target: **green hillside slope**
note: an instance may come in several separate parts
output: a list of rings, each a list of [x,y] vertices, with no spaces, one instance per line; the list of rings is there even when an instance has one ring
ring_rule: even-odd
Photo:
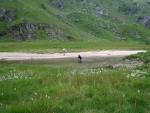
[[[90,0],[41,0],[0,0],[0,41],[14,41],[37,40],[46,40],[53,41],[51,40],[62,41],[95,41],[99,40],[118,41],[137,41],[143,43],[149,44],[150,40],[150,5],[149,1],[145,0],[95,0],[92,1]]]

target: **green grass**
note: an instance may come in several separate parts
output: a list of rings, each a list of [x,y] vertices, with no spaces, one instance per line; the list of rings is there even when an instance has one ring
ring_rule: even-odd
[[[135,59],[140,60],[146,63],[150,63],[150,51],[146,52],[148,53],[141,53],[136,55],[128,56],[127,59],[132,59],[130,60]]]
[[[9,0],[3,0],[0,5],[1,8],[10,9],[16,12],[16,18],[11,22],[6,22],[4,21],[0,22],[0,31],[4,31],[11,28],[11,26],[16,25],[20,23],[32,23],[36,24],[39,23],[43,23],[55,26],[57,30],[62,31],[60,32],[64,35],[57,38],[60,42],[65,39],[64,38],[63,36],[68,36],[73,37],[74,40],[70,40],[72,41],[76,40],[81,41],[85,40],[84,41],[88,40],[97,41],[100,39],[104,39],[112,41],[126,40],[127,42],[131,40],[132,41],[137,41],[143,43],[143,42],[149,44],[150,30],[145,28],[141,25],[136,22],[137,17],[142,15],[146,15],[149,14],[149,9],[144,0],[142,2],[136,1],[130,1],[128,0],[124,3],[131,5],[135,2],[142,6],[144,9],[144,11],[137,14],[130,15],[126,15],[118,10],[118,7],[122,4],[122,0],[115,0],[113,1],[109,0],[105,1],[101,0],[100,1],[96,0],[92,1],[91,3],[83,4],[78,1],[72,1],[64,0],[64,7],[65,8],[61,9],[54,7],[53,2],[57,2],[58,1],[48,0],[39,1],[41,0],[32,1],[26,0],[22,1],[18,0],[13,1]],[[100,7],[106,12],[107,16],[96,17],[95,15],[90,12],[85,13],[84,14],[83,9],[87,9],[89,10],[95,8],[96,4]],[[41,35],[45,33],[38,33],[39,31],[38,30],[35,34],[37,39],[41,39],[42,40],[52,38],[45,35]],[[11,42],[12,40],[12,35],[8,35],[4,37],[0,37],[0,41],[6,41]]]
[[[150,113],[150,68],[149,59],[150,53],[142,54],[129,57],[131,59],[141,60],[145,63],[143,66],[134,68],[127,68],[123,67],[112,69],[112,66],[104,67],[99,67],[99,62],[95,61],[90,63],[80,64],[73,62],[54,63],[54,62],[39,63],[25,62],[18,63],[14,62],[0,62],[0,113]],[[1,0],[0,7],[10,9],[16,11],[16,17],[14,21],[8,23],[4,22],[0,22],[0,31],[4,31],[12,26],[23,22],[36,23],[47,23],[54,26],[63,33],[64,36],[68,36],[73,38],[73,40],[64,40],[62,36],[58,39],[47,40],[48,37],[41,31],[36,31],[37,38],[36,40],[15,42],[9,34],[3,37],[0,37],[0,52],[36,52],[40,53],[55,52],[62,52],[62,48],[66,48],[68,52],[73,51],[81,51],[111,49],[126,49],[131,50],[139,49],[150,50],[149,40],[150,34],[150,30],[145,28],[135,22],[136,17],[149,14],[149,6],[145,5],[145,0],[134,0],[145,8],[145,13],[140,12],[137,14],[129,15],[125,15],[121,12],[118,11],[119,4],[122,4],[122,0],[94,0],[91,5],[89,3],[87,6],[70,0],[64,0],[64,9],[57,9],[52,4],[52,0],[23,0],[25,1],[19,0]],[[90,13],[83,13],[82,10],[87,7],[92,8],[95,4],[99,4],[109,15],[105,17],[97,17]],[[129,4],[133,4],[133,1],[126,0],[125,3]],[[65,18],[61,19],[55,15],[61,15]],[[44,9],[40,6],[44,5]]]
[[[70,51],[75,51],[94,50],[111,49],[149,49],[150,47],[149,45],[141,44],[134,42],[127,42],[121,41],[123,42],[117,41],[112,43],[111,41],[100,40],[98,41],[73,41],[75,42],[70,41],[64,42],[54,41],[50,41],[42,40],[44,41],[39,40],[41,41],[36,41],[16,42],[0,42],[0,51],[3,52],[16,52],[14,51],[23,52],[50,52],[57,51],[61,52],[63,48],[64,48],[68,49],[68,53]]]
[[[0,62],[0,113],[150,113],[150,100],[149,102],[150,95],[150,66],[148,62],[141,67],[129,68],[122,67],[113,69],[108,67],[100,67],[99,62],[93,63],[95,62],[80,64],[76,62],[69,61],[65,62],[60,63],[56,62],[38,63],[27,62],[29,63],[22,62],[18,63],[14,62]],[[144,61],[145,59],[149,58],[149,53],[136,55],[138,58]]]
[[[148,113],[150,110],[149,94],[150,80],[150,71],[149,64],[146,64],[142,67],[134,68],[123,68],[111,69],[98,67],[90,64],[86,65],[79,65],[75,63],[71,64],[58,64],[60,65],[54,63],[50,64],[46,63],[47,64],[17,63],[10,63],[0,62],[0,79],[3,79],[0,82],[0,112],[3,113],[67,113],[122,113],[120,112],[127,113]],[[76,43],[68,42],[61,43],[59,42],[44,42],[22,42],[12,43],[4,42],[1,44],[2,50],[7,51],[23,51],[44,52],[49,51],[46,49],[54,49],[54,51],[59,50],[63,47],[69,48],[73,50],[88,49],[117,49],[119,45],[120,49],[145,49],[146,46],[142,44],[140,48],[138,43],[133,45],[133,43],[123,43],[126,45],[122,45],[122,43],[118,43],[114,46],[111,42],[107,42],[103,43],[97,42],[90,43],[84,42],[74,42]],[[140,55],[140,59],[149,59],[149,53]],[[141,75],[136,77],[132,77],[133,73],[134,75]]]
[[[3,81],[0,81],[0,113],[149,113],[150,109],[150,102],[149,100],[150,96],[149,92],[150,82],[150,78],[149,74],[150,70],[141,70],[137,68],[132,69],[128,68],[119,68],[113,69],[97,67],[97,65],[93,66],[89,65],[82,65],[73,63],[73,65],[63,64],[58,66],[58,64],[44,64],[8,63],[0,63],[0,79]],[[141,77],[135,76],[136,77],[129,76],[133,74],[138,74],[142,73]],[[135,72],[138,70],[140,72]]]

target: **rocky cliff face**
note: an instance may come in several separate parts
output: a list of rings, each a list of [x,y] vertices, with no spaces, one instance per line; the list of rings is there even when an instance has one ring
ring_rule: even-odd
[[[24,23],[20,23],[20,24],[13,26],[9,29],[9,31],[12,35],[14,40],[27,40],[36,39],[36,33],[40,31],[41,31],[46,35],[48,35],[46,36],[50,38],[54,37],[57,37],[59,34],[60,36],[60,34],[54,26],[46,24],[40,24]]]
[[[33,40],[37,39],[38,38],[37,35],[39,32],[40,36],[42,34],[48,38],[49,39],[67,40],[73,40],[74,38],[74,37],[67,35],[64,34],[61,29],[60,29],[53,25],[38,23],[40,24],[26,23],[21,23],[16,25],[15,25],[11,27],[7,30],[5,31],[1,31],[0,33],[0,37],[3,36],[8,35],[6,34],[11,34],[11,35],[13,39],[13,40],[18,41]]]

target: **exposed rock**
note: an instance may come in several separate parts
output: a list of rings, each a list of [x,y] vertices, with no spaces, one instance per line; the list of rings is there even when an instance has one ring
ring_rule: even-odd
[[[82,11],[84,13],[89,13],[94,15],[98,17],[105,16],[107,15],[104,10],[100,5],[93,5],[91,6],[86,7],[88,8],[83,8]]]
[[[125,14],[135,14],[142,10],[142,6],[140,4],[136,3],[128,4],[124,2],[124,3],[121,4],[118,9],[119,11],[124,13]]]
[[[98,17],[101,16],[108,15],[106,14],[105,13],[104,9],[99,5],[101,4],[97,4],[95,1],[89,0],[75,0],[73,1],[71,3],[71,1],[68,3],[73,4],[80,5],[82,8],[81,12],[84,13],[90,13]],[[53,0],[52,5],[57,8],[62,9],[63,9],[65,5],[65,1],[61,0]]]
[[[11,27],[10,30],[9,30],[12,35],[15,41],[16,40],[27,40],[36,39],[36,33],[38,30],[42,31],[49,37],[57,37],[59,33],[56,33],[59,31],[56,31],[55,27],[52,26],[47,24],[39,24],[25,23],[21,23],[17,25]]]
[[[150,5],[150,0],[146,2],[146,3]]]
[[[55,15],[58,19],[63,20],[65,19],[65,16],[61,14],[57,14]]]
[[[150,29],[150,16],[140,16],[137,20],[137,21],[145,26],[145,27]]]
[[[149,19],[146,23],[145,27],[146,27],[150,29],[150,21]]]
[[[80,0],[80,3],[85,4],[85,3],[89,3],[90,0]]]
[[[48,39],[66,40],[72,40],[75,38],[69,35],[65,35],[61,29],[56,26],[47,24],[37,23],[39,24],[27,23],[20,23],[18,24],[17,24],[11,27],[5,31],[0,31],[0,37],[4,36],[8,34],[10,34],[12,36],[13,40],[17,41],[32,40],[37,39],[39,37],[40,39],[40,36],[44,36]]]
[[[6,32],[0,32],[0,37],[3,36],[4,36],[8,33]]]
[[[52,4],[53,4],[54,7],[61,9],[64,7],[64,3],[63,0],[54,0]]]
[[[11,10],[5,9],[0,9],[0,20],[8,22],[12,21],[15,17],[15,12]]]
[[[86,7],[88,13],[90,13],[98,17],[100,16],[104,16],[105,14],[105,13],[104,9],[100,3],[96,3],[95,1],[86,0],[86,5],[87,9]]]
[[[17,40],[21,40],[32,39],[33,37],[33,33],[35,29],[36,26],[32,24],[28,23],[23,23],[13,26],[12,27],[10,30],[11,34],[12,34],[14,39]]]
[[[92,12],[98,17],[104,15],[104,11],[103,10],[100,6],[97,6],[93,8]]]

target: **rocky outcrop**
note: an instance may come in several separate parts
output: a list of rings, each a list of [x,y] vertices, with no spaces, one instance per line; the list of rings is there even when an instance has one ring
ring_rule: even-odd
[[[82,3],[83,4],[88,3],[91,1],[89,0],[79,0],[81,4]]]
[[[97,17],[105,15],[103,8],[97,5],[97,6],[92,9],[91,12],[97,16]]]
[[[5,36],[7,33],[8,32],[0,31],[0,37]]]
[[[66,40],[70,41],[68,40],[74,40],[74,37],[73,37],[69,35],[64,34],[62,30],[56,26],[48,24],[44,24],[40,23],[36,24],[30,23],[20,23],[12,26],[8,29],[4,31],[0,31],[0,38],[8,34],[12,37],[12,40],[17,41],[34,40],[40,38],[42,37],[40,36],[45,36],[41,38],[43,38],[46,37],[44,38],[51,39],[62,40],[62,41]]]
[[[69,2],[71,6],[72,5],[74,4],[75,5],[80,5],[82,8],[81,12],[85,13],[89,13],[94,15],[98,17],[101,16],[107,15],[104,10],[100,4],[95,3],[95,1],[87,0],[73,0],[75,1],[70,2],[72,1]],[[61,0],[53,0],[52,5],[57,8],[59,9],[63,9],[66,5],[67,7],[66,3],[68,2]]]
[[[37,32],[42,31],[45,35],[46,33],[47,37],[53,38],[51,37],[56,37],[60,34],[59,33],[55,27],[47,24],[39,24],[25,23],[21,23],[16,25],[15,25],[10,28],[9,31],[11,33],[14,40],[27,40],[36,39],[36,36]]]
[[[129,4],[124,2],[119,6],[118,10],[121,12],[122,12],[127,15],[128,14],[135,14],[141,11],[142,11],[142,6],[140,4],[136,3]]]
[[[15,40],[22,40],[33,39],[34,37],[34,30],[36,29],[36,25],[28,23],[22,23],[11,27],[10,30],[10,32]]]
[[[15,12],[11,10],[7,9],[0,9],[0,20],[3,21],[9,22],[13,20],[15,17]]]
[[[98,17],[105,16],[107,16],[108,15],[100,5],[95,5],[97,6],[93,5],[95,6],[88,6],[87,8],[83,8],[82,11],[84,13],[89,13]]]
[[[81,6],[82,4],[83,10],[82,8],[83,13],[89,13],[94,15],[98,17],[102,16],[107,15],[105,11],[104,12],[104,8],[100,5],[102,4],[96,3],[94,1],[88,0],[80,0]]]
[[[146,2],[146,3],[150,5],[150,0]]]
[[[63,0],[54,0],[52,4],[53,4],[54,7],[61,9],[64,7],[64,3]]]
[[[143,24],[145,27],[150,29],[150,16],[142,16],[138,17],[137,21],[141,24]]]

